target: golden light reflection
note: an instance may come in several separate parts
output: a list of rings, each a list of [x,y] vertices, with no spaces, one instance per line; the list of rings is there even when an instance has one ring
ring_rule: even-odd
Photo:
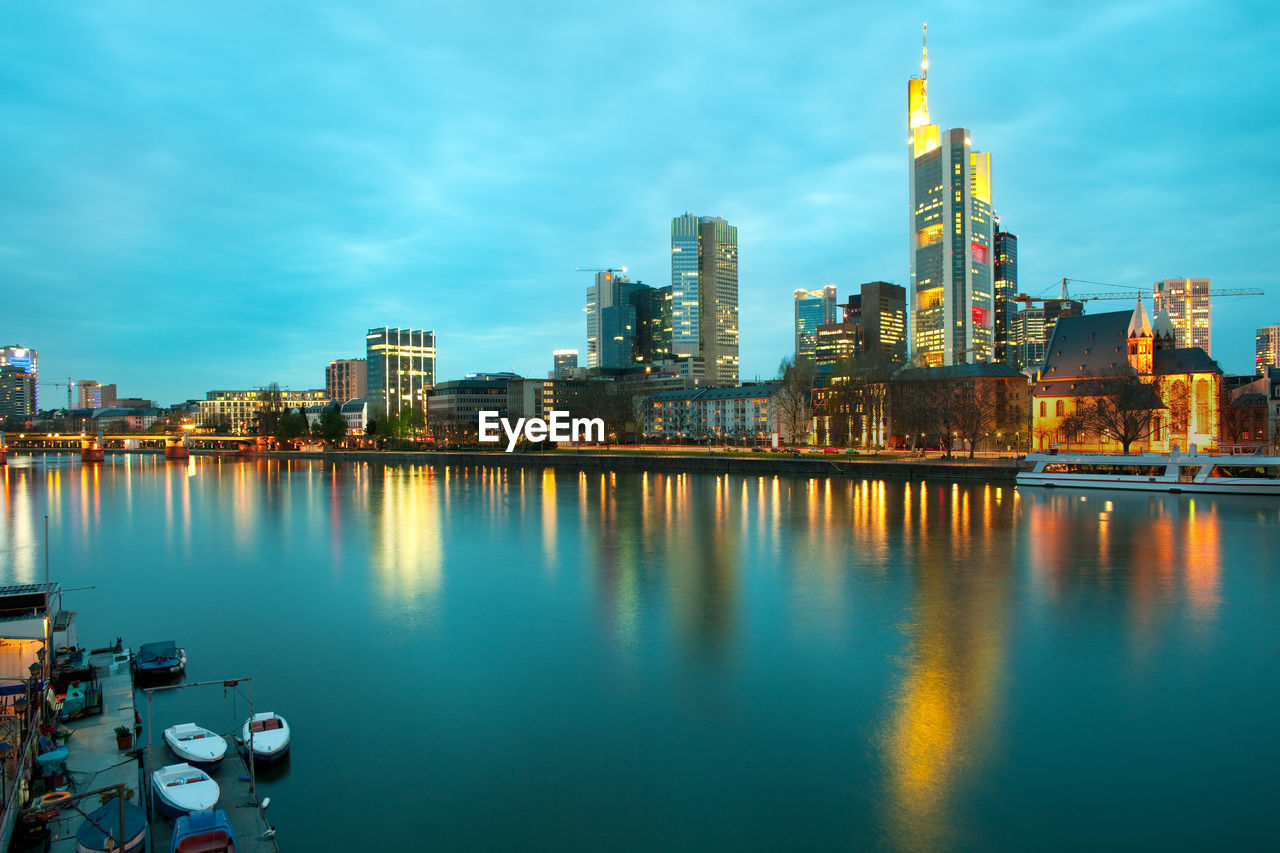
[[[378,517],[374,527],[373,564],[384,597],[394,601],[411,600],[433,602],[443,584],[443,529],[438,488],[431,469],[415,467],[401,468],[386,467],[383,472],[381,500],[377,507]]]
[[[542,534],[544,557],[544,567],[549,570],[555,569],[558,565],[557,535],[556,478],[555,471],[549,467],[543,469],[542,474],[541,504]]]

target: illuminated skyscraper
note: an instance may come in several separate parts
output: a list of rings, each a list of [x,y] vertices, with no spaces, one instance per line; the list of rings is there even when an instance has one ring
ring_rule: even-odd
[[[738,230],[719,217],[699,217],[687,213],[672,219],[672,351],[676,357],[702,357],[705,361],[708,380],[717,385],[737,385],[739,374],[738,275]]]
[[[1259,376],[1266,375],[1269,367],[1280,368],[1280,324],[1258,328],[1256,335],[1256,353],[1255,364],[1256,372]]]
[[[795,360],[798,364],[803,358],[812,361],[815,356],[818,325],[836,324],[836,285],[829,285],[819,290],[796,289],[794,293],[794,312]]]
[[[994,320],[993,324],[994,342],[994,361],[1016,368],[1016,349],[1013,339],[1013,326],[1017,304],[1017,236],[999,229],[997,219],[994,241]]]
[[[862,325],[866,328],[865,344],[867,353],[872,354],[880,353],[886,355],[889,361],[901,364],[907,362],[906,317],[906,289],[898,285],[883,281],[865,282],[860,287],[859,305]]]
[[[993,233],[990,154],[972,150],[969,131],[964,128],[945,130],[930,122],[927,97],[927,47],[923,54],[921,77],[909,79],[909,172],[912,333],[912,349],[923,366],[934,366],[994,360]]]
[[[385,327],[369,329],[366,340],[367,394],[370,416],[377,418],[398,415],[403,409],[412,408],[425,412],[427,393],[434,384],[436,352],[435,332]]]
[[[558,379],[566,379],[570,377],[573,370],[578,367],[578,350],[565,349],[553,351],[553,370],[549,378]]]
[[[9,366],[15,367],[31,375],[32,391],[27,403],[30,407],[32,415],[40,410],[38,406],[39,401],[38,392],[39,385],[38,372],[38,355],[36,350],[19,346],[14,345],[0,347],[0,367]]]
[[[630,281],[623,270],[608,269],[597,271],[593,283],[587,288],[587,362],[586,367],[593,368],[603,366],[604,343],[602,326],[604,310],[616,307],[619,303],[618,294],[619,285]]]
[[[1210,353],[1210,278],[1175,278],[1158,281],[1153,285],[1154,311],[1165,310],[1174,328],[1176,348],[1201,347],[1206,353]]]

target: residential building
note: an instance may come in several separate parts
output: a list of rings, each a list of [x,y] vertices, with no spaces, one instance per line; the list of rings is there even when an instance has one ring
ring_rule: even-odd
[[[1210,450],[1219,442],[1222,371],[1201,347],[1177,348],[1175,331],[1162,310],[1153,324],[1139,299],[1135,310],[1060,318],[1051,338],[1042,370],[1032,389],[1032,431],[1035,450],[1044,450],[1059,444],[1081,451],[1119,452],[1122,446],[1105,436],[1073,431],[1069,419],[1084,398],[1098,394],[1097,380],[1136,378],[1156,391],[1160,408],[1153,416],[1148,435],[1131,444],[1130,452],[1168,452],[1176,447],[1184,452],[1191,446]]]
[[[705,359],[710,380],[718,385],[730,386],[738,384],[739,371],[738,274],[738,229],[719,217],[697,216],[687,213],[672,220],[672,353],[678,357],[700,357]]]
[[[26,373],[31,375],[33,390],[29,403],[32,413],[39,412],[39,389],[38,354],[36,350],[16,345],[0,346],[0,367],[9,366],[17,368]]]
[[[993,361],[1020,369],[1016,361],[1017,349],[1014,338],[1013,329],[1017,306],[1015,298],[1018,294],[1017,259],[1017,236],[999,229],[999,217],[995,224],[993,262],[994,289],[993,293],[994,315],[993,329],[994,337]]]
[[[219,390],[207,392],[206,399],[199,402],[198,426],[211,427],[225,420],[229,422],[231,433],[239,435],[250,434],[257,430],[259,413],[265,410],[282,411],[299,408],[304,409],[329,402],[328,390],[322,389],[292,391],[288,389],[272,390],[259,388],[250,390]]]
[[[369,404],[370,417],[377,419],[388,416],[398,416],[403,409],[412,408],[425,412],[427,396],[435,381],[436,339],[433,331],[382,327],[369,329],[366,339],[367,383],[366,398]]]
[[[647,439],[678,441],[763,442],[780,429],[776,397],[782,386],[773,382],[733,387],[722,387],[663,391],[643,398],[644,432]],[[783,442],[792,443],[793,436],[782,436]]]
[[[1266,374],[1268,368],[1275,367],[1280,367],[1280,325],[1272,325],[1258,328],[1255,339],[1255,367],[1258,377]]]
[[[909,244],[911,262],[912,348],[922,365],[937,366],[994,360],[994,305],[993,278],[994,218],[992,212],[991,155],[973,150],[969,130],[962,128],[944,130],[931,122],[927,96],[927,47],[923,54],[921,77],[909,79],[908,94],[909,210],[912,222]]]
[[[837,290],[835,285],[829,285],[821,289],[813,290],[798,289],[794,291],[794,358],[796,363],[806,360],[815,361],[817,342],[817,331],[819,326],[836,324]]]
[[[1174,329],[1174,342],[1176,348],[1200,347],[1206,353],[1211,353],[1210,314],[1210,278],[1171,278],[1155,282],[1153,286],[1154,311],[1167,313]]]
[[[348,400],[365,398],[367,391],[367,359],[338,359],[331,362],[325,369],[325,387],[332,401],[342,403]]]
[[[553,351],[553,370],[549,377],[554,379],[567,378],[578,365],[578,350],[565,349]]]
[[[36,375],[17,365],[11,364],[0,365],[0,419],[9,418],[21,419],[34,417],[37,413],[36,404],[37,383]]]
[[[340,412],[346,422],[348,435],[364,435],[368,424],[368,408],[366,399],[351,399],[341,404]]]

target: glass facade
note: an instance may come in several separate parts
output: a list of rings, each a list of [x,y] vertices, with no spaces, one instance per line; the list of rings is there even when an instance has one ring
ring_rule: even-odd
[[[0,367],[9,366],[15,367],[32,376],[33,390],[28,404],[33,414],[39,411],[38,354],[36,350],[20,346],[13,345],[0,347]]]
[[[1280,325],[1258,328],[1255,339],[1255,369],[1258,376],[1266,375],[1269,367],[1280,367]]]
[[[687,213],[672,219],[672,349],[675,356],[699,356],[705,359],[709,380],[719,385],[737,385],[739,373],[738,281],[738,229],[719,217],[698,217]]]
[[[1017,275],[1017,236],[1001,230],[997,227],[994,237],[994,361],[1019,369],[1016,360],[1016,348],[1013,337],[1013,324],[1016,314],[1018,286]]]
[[[1154,309],[1157,313],[1162,310],[1167,314],[1174,329],[1175,348],[1199,347],[1210,354],[1210,278],[1174,278],[1156,282],[1153,287]]]
[[[836,324],[836,286],[829,285],[821,289],[815,290],[796,289],[794,293],[794,313],[795,361],[815,360],[818,326]]]
[[[435,383],[436,340],[433,331],[383,327],[369,329],[366,339],[367,393],[371,417],[397,416],[404,408],[413,408],[425,412],[428,393]]]

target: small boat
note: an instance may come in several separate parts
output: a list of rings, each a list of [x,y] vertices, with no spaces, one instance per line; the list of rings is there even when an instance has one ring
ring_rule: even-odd
[[[274,712],[255,713],[242,727],[241,740],[246,750],[252,748],[254,761],[272,761],[278,759],[287,753],[290,743],[290,729],[285,719]]]
[[[177,818],[172,838],[170,853],[236,853],[237,847],[236,838],[227,812],[220,810],[199,812]]]
[[[164,766],[152,774],[152,785],[157,805],[162,813],[175,817],[192,812],[212,810],[220,795],[220,787],[206,772],[187,763]]]
[[[76,833],[76,853],[101,853],[105,851],[142,851],[146,832],[146,813],[140,806],[129,802],[121,803],[118,798],[112,798],[89,814]],[[123,847],[120,846],[120,829],[122,811],[123,815]]]
[[[1280,457],[1190,453],[1117,455],[1113,454],[1029,453],[1027,459],[1033,470],[1017,473],[1017,486],[1092,488],[1115,490],[1222,493],[1280,497]]]
[[[134,675],[139,677],[154,676],[170,676],[183,672],[187,660],[185,649],[177,647],[173,640],[142,645],[132,661],[131,666]]]
[[[165,729],[163,735],[166,744],[177,757],[192,764],[212,765],[222,760],[226,751],[226,740],[217,734],[193,723],[183,723]]]

